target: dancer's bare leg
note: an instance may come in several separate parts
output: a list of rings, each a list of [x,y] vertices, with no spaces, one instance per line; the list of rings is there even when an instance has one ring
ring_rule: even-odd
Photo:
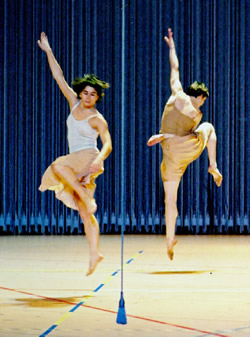
[[[99,225],[94,215],[87,212],[86,209],[80,200],[76,197],[76,201],[79,209],[79,213],[84,224],[84,228],[86,236],[88,241],[89,247],[89,252],[90,256],[89,261],[89,267],[88,271],[86,275],[88,276],[92,274],[97,266],[98,263],[103,259],[103,255],[99,253]]]
[[[94,200],[95,199],[91,199],[82,186],[79,182],[73,170],[69,167],[60,165],[61,164],[52,164],[51,166],[54,173],[62,179],[70,188],[76,192],[79,198],[84,204],[86,206],[87,210],[90,214],[92,214],[96,212],[97,206]]]
[[[174,251],[173,249],[177,242],[175,235],[176,219],[178,214],[177,207],[177,193],[179,185],[179,181],[167,181],[162,184],[164,184],[165,198],[165,215],[166,227],[167,247],[167,251],[168,257],[169,257],[171,261],[173,259]]]
[[[209,164],[208,172],[213,176],[214,181],[218,187],[221,185],[222,181],[222,176],[217,167],[216,154],[216,149],[217,139],[215,131],[212,125],[210,123],[210,126],[211,130],[208,138],[207,145],[206,145],[208,150]]]

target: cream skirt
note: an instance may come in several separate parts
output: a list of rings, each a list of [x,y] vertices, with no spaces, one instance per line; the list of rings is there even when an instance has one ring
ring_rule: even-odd
[[[78,209],[73,190],[60,179],[54,172],[51,167],[52,164],[55,164],[64,166],[69,167],[73,170],[82,186],[88,194],[91,199],[93,199],[96,186],[95,181],[96,177],[103,173],[104,169],[103,168],[98,172],[93,175],[90,175],[89,170],[90,166],[97,156],[99,152],[97,149],[86,149],[63,156],[59,157],[48,167],[43,176],[41,184],[39,188],[41,192],[48,190],[54,191],[57,199],[61,200],[66,206],[78,211]]]
[[[210,134],[214,129],[212,124],[205,122],[198,127],[195,131],[189,135],[181,137],[178,136],[166,139],[161,143],[163,152],[163,159],[161,165],[161,175],[163,181],[179,181],[184,173],[187,167],[190,163],[198,158],[201,154],[206,146]]]

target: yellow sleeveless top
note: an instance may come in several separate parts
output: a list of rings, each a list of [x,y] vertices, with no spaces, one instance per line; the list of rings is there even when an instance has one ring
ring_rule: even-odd
[[[196,133],[195,131],[202,117],[202,113],[195,109],[191,101],[190,96],[186,95],[183,91],[179,91],[175,96],[171,96],[165,106],[162,118],[160,133],[166,133],[176,135],[173,137],[164,139],[161,143],[163,153],[163,157],[161,165],[161,173],[163,181],[176,181],[180,180],[188,165],[200,155],[206,145],[201,131]]]
[[[160,133],[166,133],[173,134],[177,136],[184,136],[188,135],[194,131],[200,122],[202,117],[202,113],[194,108],[191,102],[190,97],[183,92],[179,92],[176,96],[171,96],[167,103],[166,103],[162,117]],[[181,106],[182,112],[180,109]]]

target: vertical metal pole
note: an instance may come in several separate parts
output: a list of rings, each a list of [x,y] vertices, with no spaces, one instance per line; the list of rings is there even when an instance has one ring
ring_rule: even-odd
[[[122,44],[121,67],[121,290],[123,293],[123,252],[124,232],[125,210],[125,180],[124,182],[125,176],[125,105],[124,107],[125,101],[125,77],[124,79],[125,73],[125,0],[122,0]]]

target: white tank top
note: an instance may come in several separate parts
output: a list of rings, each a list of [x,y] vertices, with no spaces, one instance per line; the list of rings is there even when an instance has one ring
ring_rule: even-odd
[[[69,148],[70,153],[75,152],[86,149],[95,148],[97,148],[97,142],[98,132],[91,127],[88,121],[92,118],[98,116],[98,114],[93,115],[83,120],[77,120],[73,117],[72,112],[80,103],[80,100],[72,109],[67,119],[68,136],[68,140]]]

